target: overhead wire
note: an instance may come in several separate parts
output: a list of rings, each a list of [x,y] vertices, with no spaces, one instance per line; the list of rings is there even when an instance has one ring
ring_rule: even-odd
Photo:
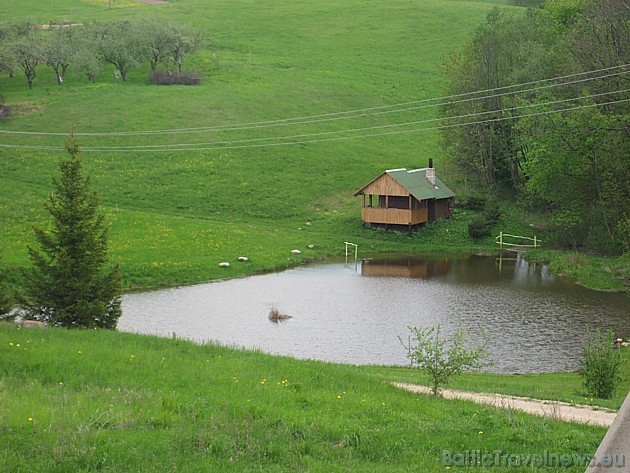
[[[89,152],[107,152],[124,153],[157,152],[194,151],[200,151],[255,148],[285,146],[336,141],[344,141],[354,139],[366,138],[418,132],[423,131],[432,131],[465,126],[511,120],[551,114],[622,103],[630,102],[630,98],[600,103],[595,103],[561,109],[549,110],[527,114],[499,117],[483,120],[430,127],[417,128],[408,130],[399,130],[377,133],[299,141],[295,141],[279,143],[265,143],[241,145],[236,146],[232,145],[225,146],[205,147],[175,148],[149,149],[86,149],[82,148],[82,151]],[[0,148],[11,148],[28,149],[50,151],[60,151],[64,149],[63,147],[22,145],[14,145],[0,144]]]
[[[630,73],[630,70],[580,79],[537,87],[451,101],[443,102],[450,99],[510,89],[591,74],[615,70],[630,67],[629,63],[600,69],[522,83],[470,92],[388,105],[316,115],[237,124],[190,128],[136,131],[102,132],[60,132],[26,131],[0,130],[0,134],[26,135],[37,136],[71,136],[82,137],[115,136],[137,136],[158,134],[162,135],[171,134],[198,133],[224,131],[235,131],[294,125],[317,123],[328,121],[353,119],[377,115],[408,112],[409,111],[487,99],[542,90],[557,87],[620,76]],[[408,105],[422,104],[426,105],[406,107]],[[443,101],[438,103],[426,103]]]
[[[210,142],[184,143],[160,145],[136,145],[99,147],[99,146],[84,147],[81,149],[95,151],[103,149],[111,150],[124,149],[131,149],[131,150],[159,148],[175,148],[184,147],[188,149],[194,149],[195,146],[201,146],[252,142],[281,140],[346,133],[351,133],[364,131],[398,127],[449,120],[457,120],[465,118],[473,118],[479,116],[497,113],[504,113],[526,108],[535,108],[542,107],[575,101],[622,93],[630,92],[630,89],[622,89],[624,90],[612,91],[541,103],[526,104],[513,107],[472,113],[455,116],[433,118],[400,123],[331,131],[283,136],[218,141]]]

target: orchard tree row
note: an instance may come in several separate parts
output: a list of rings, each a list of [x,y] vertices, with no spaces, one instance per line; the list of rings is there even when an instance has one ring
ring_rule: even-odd
[[[108,63],[114,66],[121,79],[125,82],[129,70],[142,64],[149,64],[154,74],[160,65],[167,70],[182,73],[185,56],[201,48],[203,41],[203,34],[200,30],[187,26],[178,25],[155,19],[116,21],[75,25],[52,25],[48,29],[30,22],[0,24],[0,72],[13,76],[21,72],[26,78],[29,88],[32,88],[40,65],[49,66],[54,72],[58,84],[62,84],[66,71],[70,67],[85,75],[90,82],[95,82],[103,64]]]

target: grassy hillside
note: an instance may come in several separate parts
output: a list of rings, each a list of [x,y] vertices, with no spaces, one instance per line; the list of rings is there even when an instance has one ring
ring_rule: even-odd
[[[462,454],[470,450],[519,454],[591,455],[605,434],[604,428],[559,422],[505,410],[411,394],[384,383],[380,379],[410,379],[415,374],[401,368],[368,371],[363,368],[278,357],[210,345],[199,346],[189,342],[103,331],[72,331],[51,328],[18,330],[12,325],[0,324],[0,452],[0,470],[16,472],[125,471],[445,471],[443,451]],[[494,384],[520,392],[514,376],[494,376]],[[564,378],[560,391],[576,390],[576,378]],[[565,471],[584,472],[584,464],[561,469]],[[513,471],[506,466],[483,471]],[[545,393],[554,392],[547,384]]]
[[[65,0],[44,6],[35,0],[0,4],[1,18],[31,18],[43,24],[52,21],[80,22],[152,15],[202,28],[207,34],[206,50],[188,59],[187,68],[200,71],[204,81],[200,87],[147,86],[148,65],[131,71],[127,83],[115,79],[111,66],[104,66],[94,86],[70,68],[63,86],[56,86],[53,71],[41,65],[32,92],[22,76],[0,76],[0,89],[15,115],[0,122],[1,130],[58,133],[126,132],[224,126],[322,115],[433,98],[444,94],[445,82],[439,66],[443,57],[463,45],[470,33],[496,2],[444,1],[410,1],[282,2],[178,0],[165,5],[147,5],[115,0],[110,12],[106,0]],[[201,280],[281,267],[292,262],[289,250],[315,244],[315,250],[300,257],[309,258],[343,250],[343,240],[358,241],[361,250],[410,251],[443,244],[442,238],[404,238],[360,229],[360,204],[351,194],[387,167],[424,167],[429,157],[435,157],[439,173],[446,182],[457,187],[443,166],[435,130],[345,140],[351,136],[415,129],[435,123],[390,127],[401,123],[434,119],[434,107],[399,112],[322,121],[330,116],[271,126],[195,133],[78,137],[83,147],[158,146],[165,151],[82,153],[111,222],[113,258],[121,263],[128,284],[152,285]],[[60,152],[4,148],[0,150],[0,237],[5,263],[18,266],[26,262],[26,244],[31,241],[31,225],[42,220],[41,210]],[[63,147],[63,136],[1,134],[0,142],[6,145]],[[232,261],[242,253],[252,258],[251,266],[217,270],[218,261]],[[173,151],[165,147],[184,143],[214,150]],[[463,239],[451,242],[458,248],[473,245],[462,232]],[[467,216],[448,224],[455,230],[465,227]],[[285,146],[288,141],[337,140]],[[339,131],[370,128],[350,134]]]

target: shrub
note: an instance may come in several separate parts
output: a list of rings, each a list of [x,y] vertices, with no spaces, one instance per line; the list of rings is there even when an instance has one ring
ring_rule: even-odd
[[[155,85],[198,85],[202,82],[198,73],[182,73],[165,70],[157,70],[152,72],[149,78],[149,83]]]
[[[477,195],[467,194],[469,195],[457,195],[456,198],[457,203],[457,207],[464,208],[476,211],[482,211],[486,205],[486,201],[485,197]]]
[[[400,342],[407,352],[411,365],[428,375],[433,393],[436,397],[441,386],[461,373],[467,371],[474,371],[493,364],[489,359],[491,353],[486,349],[490,339],[482,329],[482,339],[481,343],[474,341],[461,324],[455,334],[448,338],[441,336],[441,329],[440,325],[426,329],[414,327],[408,327],[412,335],[408,338],[407,346],[399,336]]]
[[[471,238],[478,240],[487,237],[491,235],[491,227],[483,215],[480,215],[470,222],[468,226],[468,232]]]
[[[484,205],[484,209],[483,213],[470,222],[468,226],[468,232],[471,237],[476,240],[490,236],[492,228],[497,223],[501,216],[501,212],[498,204],[494,201],[487,200]]]
[[[584,348],[584,358],[579,362],[582,366],[580,373],[583,379],[583,383],[588,395],[604,399],[610,399],[621,381],[620,369],[625,360],[622,358],[620,350],[614,347],[614,337],[613,333],[610,329],[603,335],[598,328],[593,337],[592,335]]]
[[[486,220],[491,227],[497,224],[501,216],[501,211],[499,205],[494,201],[487,201],[484,210],[483,214]]]

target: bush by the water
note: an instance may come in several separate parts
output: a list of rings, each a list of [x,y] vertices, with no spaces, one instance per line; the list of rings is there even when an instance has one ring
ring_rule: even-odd
[[[199,74],[192,72],[181,73],[164,70],[156,70],[150,75],[149,82],[150,84],[159,85],[198,85],[202,82]]]
[[[611,398],[622,379],[620,372],[621,367],[625,360],[622,357],[620,349],[616,348],[614,344],[615,337],[610,329],[603,335],[598,328],[595,333],[587,343],[584,349],[584,357],[580,362],[582,366],[580,373],[583,379],[583,383],[588,395],[604,399],[609,399]]]
[[[461,324],[453,335],[449,337],[443,335],[440,324],[436,326],[427,328],[408,327],[411,334],[408,338],[407,343],[399,336],[400,342],[407,352],[407,356],[411,365],[427,375],[433,395],[438,396],[440,388],[454,378],[467,371],[475,371],[492,365],[491,354],[487,347],[490,341],[485,331],[481,330],[481,341],[476,341]]]
[[[486,201],[483,213],[478,216],[469,223],[468,230],[470,237],[476,240],[490,236],[492,229],[498,222],[501,216],[501,211],[498,205],[495,201]]]
[[[482,214],[470,222],[468,226],[468,232],[471,238],[478,240],[487,237],[491,235],[491,227],[486,220]]]

